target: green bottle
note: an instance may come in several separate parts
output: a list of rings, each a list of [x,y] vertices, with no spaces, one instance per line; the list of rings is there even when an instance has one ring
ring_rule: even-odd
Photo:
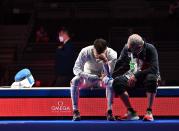
[[[133,74],[134,73],[137,71],[137,65],[136,61],[133,57],[133,54],[131,52],[131,59],[129,64],[130,66],[130,70]]]

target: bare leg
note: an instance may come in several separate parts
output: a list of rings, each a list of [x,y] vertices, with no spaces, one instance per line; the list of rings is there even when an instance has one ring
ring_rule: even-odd
[[[129,96],[126,90],[121,96],[120,94],[120,97],[124,104],[126,108],[132,108],[129,98]]]
[[[157,93],[150,93],[148,92],[146,93],[148,101],[147,108],[152,109],[153,104],[156,94]]]

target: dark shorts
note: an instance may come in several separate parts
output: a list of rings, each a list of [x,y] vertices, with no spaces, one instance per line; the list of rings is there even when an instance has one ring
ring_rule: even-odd
[[[158,85],[158,76],[154,74],[149,74],[144,77],[139,78],[136,82],[134,87],[129,87],[128,85],[128,81],[127,77],[126,77],[123,75],[116,77],[113,82],[113,86],[115,93],[119,95],[125,92],[126,91],[133,89],[140,88],[146,89],[144,90],[147,92],[156,93]]]

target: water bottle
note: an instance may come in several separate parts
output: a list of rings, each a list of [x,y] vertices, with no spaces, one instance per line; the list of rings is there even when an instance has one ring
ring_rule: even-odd
[[[133,58],[133,54],[131,52],[131,60],[129,64],[130,66],[130,70],[134,75],[137,71],[137,64],[136,59]]]

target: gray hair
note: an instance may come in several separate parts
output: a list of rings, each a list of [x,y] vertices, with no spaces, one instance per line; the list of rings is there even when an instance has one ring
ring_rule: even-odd
[[[129,36],[127,43],[128,47],[130,45],[135,45],[133,46],[138,45],[143,45],[144,43],[144,42],[141,36],[137,34],[131,34],[133,35]]]

